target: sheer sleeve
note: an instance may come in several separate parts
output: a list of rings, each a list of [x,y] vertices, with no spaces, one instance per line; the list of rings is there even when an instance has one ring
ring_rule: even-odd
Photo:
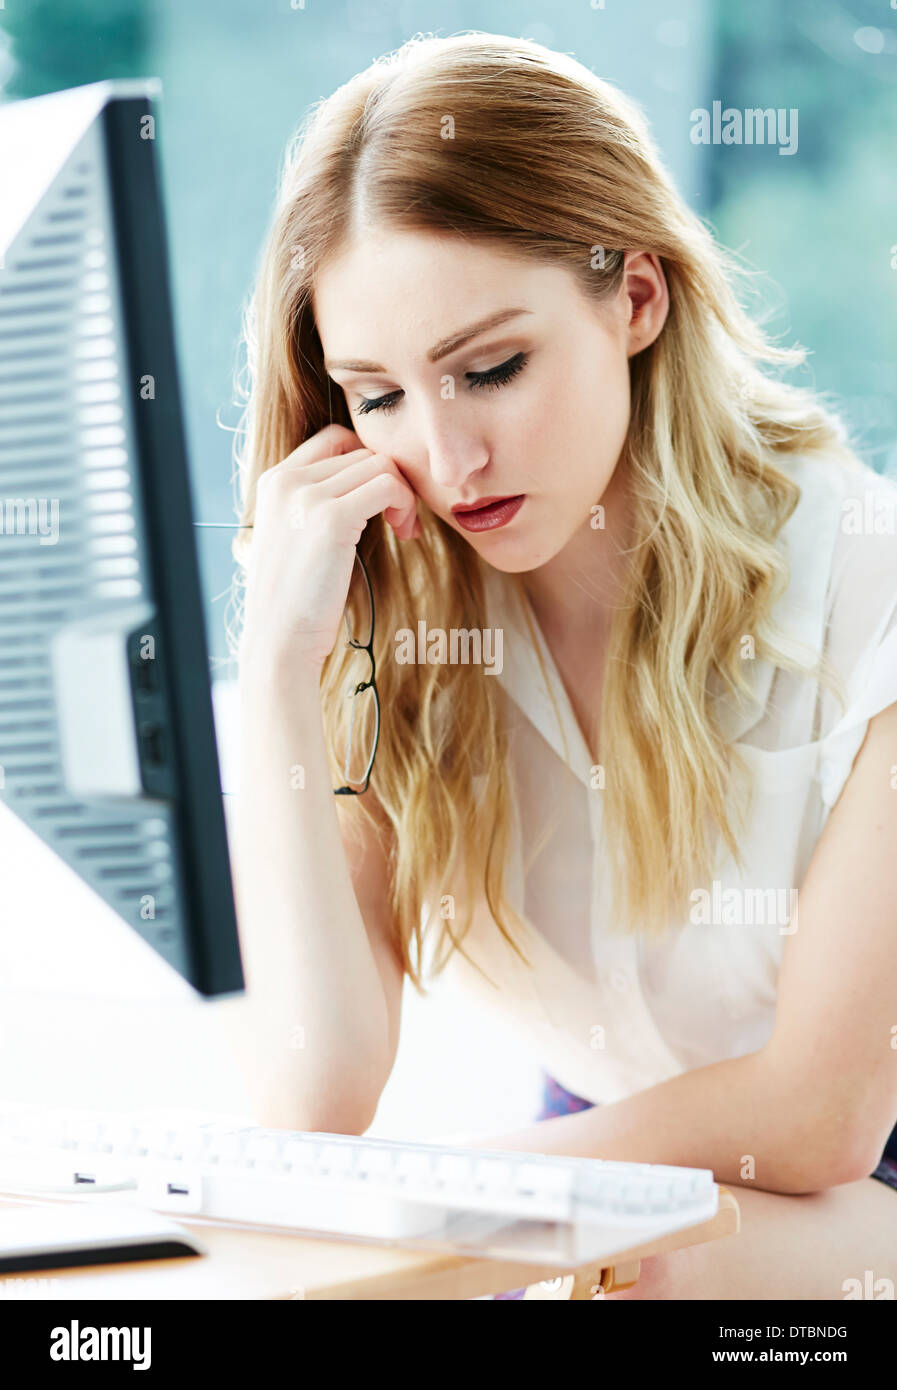
[[[845,682],[847,707],[843,712],[826,690],[819,770],[822,798],[828,809],[834,805],[850,773],[872,717],[897,701],[897,484],[892,479],[867,473],[864,485],[846,496],[832,574],[826,648],[828,657]]]

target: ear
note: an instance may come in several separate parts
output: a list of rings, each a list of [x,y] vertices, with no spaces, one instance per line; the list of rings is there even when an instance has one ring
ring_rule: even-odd
[[[669,309],[669,293],[661,262],[655,253],[627,251],[624,258],[623,291],[629,302],[629,320],[627,330],[627,356],[631,357],[653,343],[663,328]]]

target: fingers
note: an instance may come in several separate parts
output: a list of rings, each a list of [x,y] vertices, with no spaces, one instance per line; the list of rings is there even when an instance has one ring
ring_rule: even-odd
[[[379,475],[390,475],[399,485],[399,497],[403,500],[401,505],[387,507],[384,512],[384,518],[400,539],[410,539],[415,533],[415,526],[418,522],[417,495],[392,458],[387,455],[368,453],[357,459],[347,458],[327,480],[318,485],[322,495],[334,498],[346,496],[366,481]]]
[[[396,475],[382,470],[336,500],[332,499],[330,505],[345,517],[347,524],[356,527],[359,533],[370,518],[381,512],[387,517],[391,513],[404,519],[396,523],[390,522],[400,539],[410,539],[416,519],[416,511],[409,516],[404,498],[409,486]]]
[[[282,462],[286,464],[293,463],[309,464],[335,457],[364,448],[361,440],[353,431],[340,424],[334,423],[323,428],[301,444]]]
[[[282,460],[262,474],[263,478],[268,473],[286,473],[301,469],[307,476],[307,481],[312,482],[330,476],[342,467],[342,461],[345,456],[354,452],[371,452],[364,449],[362,442],[354,432],[339,424],[331,424],[319,431],[301,444]]]
[[[299,505],[301,510],[306,510],[308,503],[341,499],[356,493],[368,482],[380,477],[391,478],[396,486],[379,492],[375,489],[364,496],[380,496],[385,499],[374,511],[381,511],[398,538],[404,540],[420,537],[422,529],[417,510],[417,495],[392,457],[367,450],[353,431],[338,423],[326,427],[301,444],[281,462],[261,474],[257,485],[260,492],[272,487],[278,491],[283,484],[291,494],[298,482],[304,492],[307,488],[306,502]],[[363,517],[365,522],[374,512]]]

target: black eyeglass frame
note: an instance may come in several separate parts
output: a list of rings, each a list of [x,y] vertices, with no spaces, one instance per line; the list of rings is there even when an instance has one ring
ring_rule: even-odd
[[[376,715],[375,736],[371,755],[364,778],[364,785],[358,790],[347,785],[334,789],[334,795],[361,795],[367,791],[379,741],[380,721],[380,701],[375,679],[375,661],[373,649],[374,627],[374,599],[369,577],[360,553],[356,549],[356,558],[361,568],[370,601],[371,623],[369,643],[363,644],[353,637],[349,623],[348,613],[343,613],[348,636],[346,644],[358,650],[367,651],[371,666],[371,673],[369,679],[358,683],[352,693],[352,698],[369,688],[373,691]]]

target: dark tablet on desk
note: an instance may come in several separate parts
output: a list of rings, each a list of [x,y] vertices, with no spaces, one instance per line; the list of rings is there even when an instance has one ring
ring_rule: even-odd
[[[203,1255],[208,1251],[191,1233],[166,1217],[142,1207],[122,1204],[95,1206],[79,1203],[28,1207],[5,1211],[0,1226],[0,1275],[29,1270],[48,1269]]]

